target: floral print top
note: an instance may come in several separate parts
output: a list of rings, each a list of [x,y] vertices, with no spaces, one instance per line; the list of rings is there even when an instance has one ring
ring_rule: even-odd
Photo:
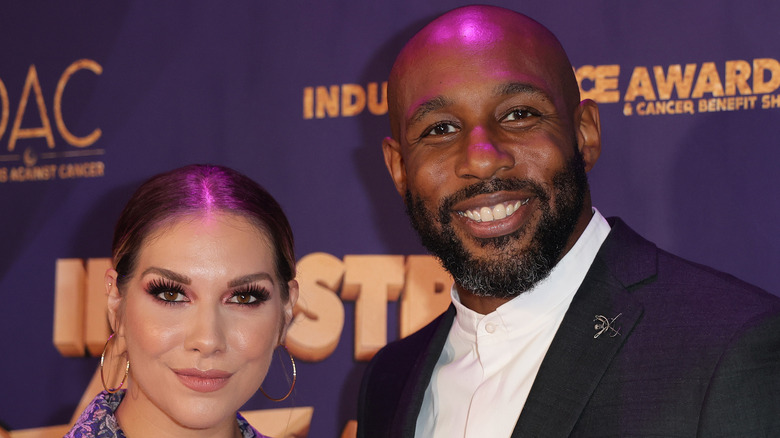
[[[126,392],[122,390],[112,394],[104,391],[97,395],[84,411],[70,431],[66,434],[64,438],[126,438],[118,423],[114,414]],[[241,415],[237,413],[237,422],[243,438],[270,438],[261,434],[248,423]]]

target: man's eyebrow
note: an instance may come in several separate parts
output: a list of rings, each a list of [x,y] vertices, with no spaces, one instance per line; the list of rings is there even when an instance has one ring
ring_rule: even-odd
[[[228,282],[228,287],[235,287],[251,283],[262,280],[267,280],[274,284],[273,279],[271,275],[265,272],[256,273],[247,275],[235,279]]]
[[[527,83],[519,82],[512,82],[497,86],[494,92],[497,96],[519,94],[526,94],[535,95],[546,100],[550,100],[546,93],[541,88]]]
[[[431,112],[442,108],[446,106],[450,103],[449,100],[441,96],[437,96],[433,98],[425,101],[418,105],[415,109],[407,119],[412,123],[418,122],[427,114]]]
[[[497,95],[527,94],[534,95],[548,101],[550,100],[546,93],[539,87],[527,83],[519,82],[512,82],[497,86],[494,92]],[[419,104],[407,119],[411,123],[419,122],[423,117],[429,113],[440,109],[450,104],[450,101],[442,96],[436,96]]]
[[[150,267],[143,271],[142,277],[150,273],[156,274],[173,281],[186,285],[190,285],[192,280],[188,277],[169,270],[167,269],[155,267]]]

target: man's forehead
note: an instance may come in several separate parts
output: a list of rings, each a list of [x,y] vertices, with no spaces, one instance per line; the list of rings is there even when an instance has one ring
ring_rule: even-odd
[[[420,118],[428,112],[445,107],[457,96],[468,97],[473,92],[489,87],[488,95],[499,96],[513,94],[536,94],[550,100],[561,93],[559,72],[550,63],[544,48],[532,44],[520,45],[509,39],[496,37],[494,44],[482,44],[488,39],[484,35],[459,44],[465,39],[455,36],[449,36],[409,53],[406,61],[397,65],[394,95],[401,116],[408,121]],[[477,43],[476,38],[481,38]]]

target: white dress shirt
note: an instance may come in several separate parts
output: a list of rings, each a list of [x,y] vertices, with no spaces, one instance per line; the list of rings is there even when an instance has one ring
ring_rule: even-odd
[[[582,282],[610,228],[603,216],[594,208],[594,214],[586,229],[572,248],[551,271],[549,276],[527,291],[484,316],[461,305],[454,287],[450,293],[457,312],[441,355],[435,367],[417,420],[415,436],[419,438],[486,437],[510,437],[544,357],[576,291]]]

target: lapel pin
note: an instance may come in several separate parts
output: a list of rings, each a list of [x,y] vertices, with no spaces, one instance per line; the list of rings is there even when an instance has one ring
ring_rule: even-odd
[[[614,322],[623,314],[621,313],[614,317],[615,318],[610,319],[602,315],[595,315],[594,321],[596,323],[593,328],[597,331],[594,336],[594,339],[606,332],[610,337],[615,337],[620,335],[620,327],[615,327]]]

